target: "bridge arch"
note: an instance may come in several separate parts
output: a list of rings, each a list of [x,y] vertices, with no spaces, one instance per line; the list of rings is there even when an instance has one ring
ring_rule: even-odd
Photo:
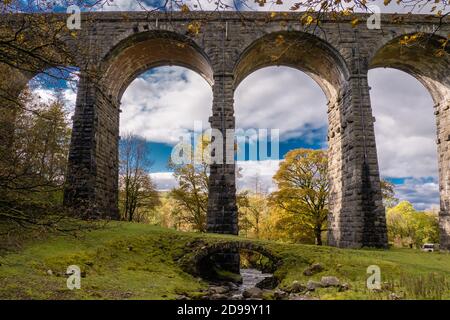
[[[439,223],[440,227],[441,246],[446,247],[450,244],[450,125],[450,79],[449,75],[450,65],[450,46],[442,46],[446,39],[435,34],[423,33],[406,33],[385,42],[373,52],[368,61],[368,68],[391,68],[401,70],[416,78],[429,92],[434,102],[434,113],[436,117],[437,133],[436,141],[437,145],[439,177],[440,201]],[[407,41],[413,36],[418,37],[414,40]]]
[[[271,33],[257,39],[244,49],[237,62],[234,67],[234,88],[237,88],[240,83],[250,74],[259,69],[270,66],[285,66],[294,68],[304,72],[317,82],[322,89],[329,100],[335,100],[338,94],[339,88],[343,86],[346,80],[349,76],[349,71],[345,60],[337,50],[330,44],[318,37],[307,33],[295,31],[284,31]]]
[[[119,127],[121,98],[126,89],[132,81],[142,73],[152,68],[164,66],[181,66],[192,70],[204,77],[209,84],[213,85],[213,70],[209,59],[205,52],[193,41],[187,37],[178,33],[164,30],[137,33],[122,40],[111,48],[98,63],[94,63],[81,72],[74,123],[73,138],[69,159],[68,182],[65,191],[65,205],[82,208],[82,216],[118,219],[119,215],[118,209],[119,145]]]
[[[427,88],[436,104],[441,102],[445,99],[450,99],[450,78],[447,73],[450,68],[450,46],[443,47],[441,41],[447,40],[441,36],[425,33],[410,33],[398,36],[386,42],[376,50],[372,54],[369,58],[369,69],[381,67],[387,67],[401,70],[415,77]],[[407,37],[418,35],[417,40],[412,41],[408,44],[404,42]]]
[[[103,76],[101,81],[104,82],[105,90],[107,95],[119,101],[128,85],[143,72],[151,68],[168,65],[173,65],[185,67],[199,73],[211,85],[213,85],[213,71],[210,60],[204,51],[193,41],[187,37],[177,33],[168,31],[149,31],[136,34],[124,39],[112,48],[105,56],[102,61]]]

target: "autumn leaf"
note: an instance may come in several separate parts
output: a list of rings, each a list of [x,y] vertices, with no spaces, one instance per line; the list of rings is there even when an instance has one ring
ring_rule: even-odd
[[[185,4],[184,3],[181,7],[181,12],[186,13],[190,11],[189,7]]]
[[[284,39],[283,35],[278,35],[276,38],[275,42],[276,46],[280,46],[285,43],[285,39]]]
[[[198,35],[200,31],[201,26],[200,22],[196,21],[194,21],[188,25],[188,32],[193,35]]]

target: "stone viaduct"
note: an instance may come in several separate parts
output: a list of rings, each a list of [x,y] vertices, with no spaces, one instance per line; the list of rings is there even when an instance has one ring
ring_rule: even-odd
[[[213,97],[210,121],[211,127],[224,131],[235,127],[233,99],[234,90],[245,77],[260,68],[275,65],[291,66],[307,73],[320,85],[328,100],[329,177],[331,184],[328,244],[341,247],[387,247],[385,210],[382,203],[374,127],[367,76],[369,69],[380,67],[398,68],[414,76],[427,88],[434,101],[437,129],[437,149],[439,162],[441,246],[450,248],[450,52],[438,57],[437,51],[450,33],[450,19],[431,18],[423,15],[382,15],[381,30],[368,30],[365,21],[369,15],[359,15],[360,24],[353,28],[348,17],[338,20],[324,18],[319,28],[301,24],[301,13],[279,13],[274,16],[267,13],[207,12],[171,13],[121,12],[83,13],[81,27],[76,36],[68,40],[73,51],[74,63],[81,71],[74,120],[64,203],[86,218],[118,218],[118,152],[120,103],[122,94],[133,79],[149,68],[166,65],[178,65],[192,69],[204,77],[212,87]],[[207,228],[210,232],[234,234],[238,232],[236,199],[235,164],[215,164],[211,166]],[[24,74],[17,71],[8,84],[17,90],[34,74]],[[400,39],[420,31],[423,35],[417,43],[402,46]],[[64,22],[68,16],[53,14]],[[8,18],[18,20],[22,16],[18,14]]]

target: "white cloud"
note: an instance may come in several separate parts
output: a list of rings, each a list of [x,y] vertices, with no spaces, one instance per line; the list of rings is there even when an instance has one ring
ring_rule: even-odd
[[[414,204],[414,207],[418,210],[425,210],[437,207],[439,207],[439,186],[436,180],[418,179],[407,179],[404,184],[398,185],[395,187],[396,195],[399,199],[408,201]]]
[[[140,0],[116,0],[112,1],[104,2],[102,1],[92,9],[95,11],[142,11],[156,9],[151,5],[147,5],[146,1]]]
[[[236,163],[237,168],[240,168],[239,175],[236,182],[238,191],[242,190],[259,191],[257,192],[269,193],[275,191],[276,186],[273,180],[274,175],[279,168],[280,160],[266,160],[262,161],[240,161]]]
[[[278,160],[266,160],[264,161],[238,161],[236,164],[237,168],[240,168],[239,175],[236,180],[238,191],[245,190],[255,191],[256,180],[258,182],[258,191],[261,192],[268,193],[274,191],[276,188],[272,178],[278,169],[280,161]],[[156,185],[158,190],[163,191],[170,190],[178,185],[178,184],[172,172],[157,172],[149,174]]]
[[[425,177],[437,177],[437,154],[435,118],[433,112],[433,103],[430,95],[422,85],[414,78],[403,72],[391,69],[376,69],[369,72],[369,83],[372,88],[371,92],[372,110],[376,119],[375,130],[380,168],[382,176],[397,177],[412,177],[416,178]]]
[[[67,118],[70,119],[74,113],[76,101],[76,97],[77,93],[72,88],[68,88],[61,91],[62,97],[64,101],[67,112]],[[31,91],[39,100],[44,103],[48,103],[52,102],[56,100],[56,90],[40,87],[39,87]]]
[[[312,139],[311,134],[312,129],[319,129],[327,126],[326,98],[319,86],[306,74],[298,70],[286,67],[268,67],[257,71],[248,76],[239,86],[235,93],[235,106],[236,126],[240,128],[257,128],[280,129],[280,140],[300,137]]]
[[[202,121],[204,129],[209,128],[208,118],[211,114],[212,100],[212,89],[204,79],[194,72],[180,67],[163,67],[146,76],[138,78],[129,85],[122,99],[121,134],[133,132],[150,141],[172,144],[176,143],[181,135],[193,130],[194,121]],[[327,124],[326,103],[325,96],[318,85],[305,74],[295,69],[284,67],[269,67],[255,72],[245,79],[236,90],[235,97],[236,128],[255,128],[280,129],[280,140],[302,137],[311,140],[315,138],[311,133],[311,129],[325,128]]]
[[[251,0],[224,0],[220,1],[214,0],[185,0],[181,3],[189,5],[190,10],[203,10],[207,11],[216,10],[265,11],[291,11],[290,8],[299,1],[293,0],[286,0],[281,2],[281,4],[277,4],[277,1],[268,0],[262,8],[257,1]],[[165,2],[164,0],[160,1],[140,0],[114,0],[106,3],[102,2],[92,9],[96,11],[139,11],[150,10],[162,7]],[[421,5],[413,7],[412,5],[397,4],[397,1],[393,1],[387,6],[384,5],[384,0],[371,0],[367,3],[371,5],[376,5],[380,7],[382,13],[406,13],[412,11],[415,13],[429,13],[433,6],[437,7],[436,11],[445,9],[443,4],[437,4],[433,1],[421,1]],[[172,1],[168,1],[166,9],[171,10],[179,10],[179,5]],[[351,7],[355,4],[353,1],[349,3],[342,2],[343,7]],[[362,11],[360,8],[355,10]]]
[[[150,176],[153,182],[156,184],[157,190],[162,191],[166,191],[170,190],[178,185],[178,183],[174,177],[172,172],[154,172],[156,173],[151,173]]]
[[[138,78],[132,82],[125,92],[122,99],[122,108],[120,130],[122,134],[129,132],[136,134],[150,141],[170,144],[174,144],[179,141],[179,137],[193,130],[195,121],[201,121],[204,129],[210,128],[208,119],[212,112],[212,90],[209,84],[197,73],[181,67],[163,67],[154,69],[152,72]]]

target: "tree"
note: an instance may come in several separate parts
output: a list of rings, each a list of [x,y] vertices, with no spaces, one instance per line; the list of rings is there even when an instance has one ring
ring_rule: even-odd
[[[316,237],[314,233],[314,229],[304,223],[301,216],[287,211],[275,205],[270,206],[270,214],[264,222],[262,227],[261,238],[269,240],[273,240],[291,243],[297,243],[316,244]]]
[[[394,207],[387,210],[387,223],[389,240],[395,244],[402,246],[419,247],[425,243],[435,243],[439,242],[439,226],[437,213],[431,212],[422,212],[415,210],[412,204],[407,201],[402,201]]]
[[[278,191],[272,193],[271,198],[272,203],[286,212],[298,217],[300,223],[313,232],[315,237],[315,241],[317,245],[322,245],[322,232],[327,230],[326,224],[328,213],[328,201],[329,185],[327,173],[327,156],[326,151],[320,150],[296,149],[287,153],[285,159],[281,164],[274,178],[278,186]]]
[[[54,228],[55,222],[60,221],[62,212],[62,195],[70,140],[71,130],[67,112],[61,95],[57,95],[55,99],[49,102],[42,102],[37,95],[33,94],[26,89],[20,97],[20,101],[25,108],[18,108],[14,118],[14,129],[10,132],[8,152],[1,148],[0,175],[0,220],[7,220],[15,223],[8,224],[8,228],[13,228],[16,224],[22,227],[31,228],[41,226]]]
[[[394,184],[384,179],[381,179],[380,183],[383,201],[383,203],[387,208],[391,208],[398,204],[399,199],[395,197],[395,188]]]
[[[40,193],[39,197],[33,197],[41,200],[63,186],[71,133],[70,124],[67,118],[67,112],[61,95],[57,95],[55,100],[48,103],[44,103],[27,89],[21,96],[21,100],[28,110],[22,109],[16,114],[14,131],[11,137],[11,143],[8,154],[3,155],[7,161],[1,161],[0,180],[0,188],[3,198],[21,200],[34,194]]]
[[[206,232],[206,218],[208,202],[208,186],[209,178],[208,174],[209,166],[204,162],[196,165],[194,164],[176,165],[172,163],[169,166],[173,169],[174,175],[180,186],[173,188],[169,195],[175,200],[180,210],[173,211],[179,218],[189,224],[195,231],[202,232]]]
[[[120,169],[119,180],[121,212],[122,218],[129,221],[142,221],[145,217],[144,212],[155,208],[160,202],[158,193],[154,184],[149,174],[149,170],[152,164],[146,151],[145,141],[131,134],[127,134],[124,139],[120,141]]]
[[[258,239],[262,237],[263,227],[266,220],[269,215],[269,206],[267,197],[264,194],[258,193],[251,194],[247,192],[242,192],[237,195],[237,200],[239,211],[239,233],[247,237],[257,238]]]

